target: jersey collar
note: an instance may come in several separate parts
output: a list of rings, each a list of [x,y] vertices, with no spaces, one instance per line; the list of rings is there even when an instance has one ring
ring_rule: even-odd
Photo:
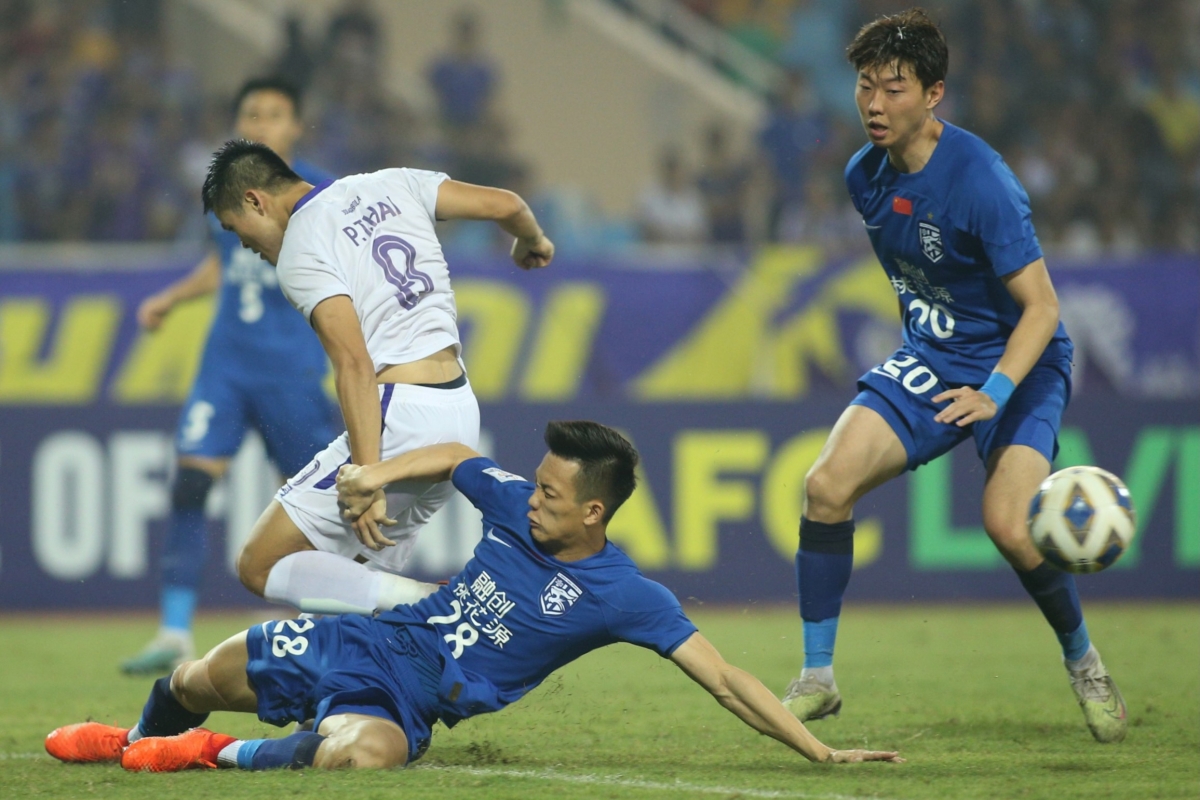
[[[298,200],[294,206],[292,212],[294,214],[315,197],[319,193],[331,185],[334,181],[333,178],[320,183],[315,186]]]

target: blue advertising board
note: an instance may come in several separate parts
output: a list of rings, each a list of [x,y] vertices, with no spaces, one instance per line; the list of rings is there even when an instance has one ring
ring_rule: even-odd
[[[485,448],[509,470],[529,475],[542,456],[541,431],[547,419],[590,418],[628,432],[644,457],[641,488],[615,518],[609,534],[650,574],[688,600],[723,603],[786,602],[796,595],[792,570],[803,477],[853,390],[853,379],[896,345],[895,298],[881,270],[869,259],[826,262],[812,249],[765,250],[746,265],[702,264],[687,270],[648,270],[634,263],[558,264],[543,273],[521,273],[501,263],[453,263],[467,366],[481,403]],[[158,334],[139,333],[133,317],[138,301],[180,275],[193,261],[185,255],[157,270],[60,271],[9,266],[0,271],[0,609],[149,607],[156,601],[156,557],[164,536],[175,417],[196,368],[213,307],[202,301],[177,310]],[[1176,257],[1080,266],[1054,274],[1070,329],[1083,350],[1081,389],[1067,411],[1058,466],[1095,463],[1125,477],[1140,512],[1136,546],[1113,569],[1080,580],[1085,597],[1200,597],[1200,307],[1200,261]],[[870,494],[857,508],[856,571],[847,599],[880,601],[1019,598],[1020,586],[981,530],[979,507],[983,471],[971,448],[965,447]],[[209,506],[214,541],[201,602],[211,606],[242,605],[250,600],[229,566],[246,533],[278,484],[259,441],[250,439]],[[472,509],[459,497],[422,533],[412,570],[425,578],[443,577],[461,566],[479,535]]]

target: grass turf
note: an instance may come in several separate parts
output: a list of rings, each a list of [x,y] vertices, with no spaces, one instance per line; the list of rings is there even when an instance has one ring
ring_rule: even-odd
[[[169,775],[129,774],[114,765],[62,766],[43,754],[42,739],[53,727],[89,718],[132,725],[151,682],[117,675],[116,663],[142,645],[152,629],[148,618],[0,616],[0,797],[150,798],[195,796],[232,798],[353,796],[358,800],[403,796],[485,799],[735,797],[826,798],[1200,798],[1200,605],[1090,606],[1088,624],[1129,704],[1131,728],[1124,744],[1103,746],[1091,741],[1066,680],[1055,643],[1033,606],[847,608],[839,636],[838,679],[846,703],[841,718],[812,724],[813,733],[834,747],[898,748],[910,760],[903,765],[816,766],[742,725],[665,660],[628,645],[607,648],[563,669],[523,701],[501,713],[464,722],[451,732],[438,725],[431,749],[415,769],[374,773],[204,771]],[[801,639],[794,611],[694,611],[693,618],[727,658],[757,675],[778,693],[796,671]],[[215,714],[208,727],[245,737],[280,735],[248,715]],[[257,620],[243,617],[207,617],[198,626],[198,644],[204,648]]]

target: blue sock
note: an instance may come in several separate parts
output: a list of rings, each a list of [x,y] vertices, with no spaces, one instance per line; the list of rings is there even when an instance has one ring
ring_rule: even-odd
[[[833,524],[817,522],[802,517],[800,527],[800,543],[795,562],[800,599],[799,604],[804,630],[805,655],[804,668],[831,667],[842,598],[850,578],[853,562],[853,536],[855,528],[853,520]]]
[[[174,696],[170,689],[171,675],[159,679],[154,684],[139,721],[138,728],[143,736],[168,736],[178,734],[203,724],[208,717],[208,713],[197,713],[187,710]]]
[[[242,743],[237,752],[237,765],[239,769],[250,770],[263,770],[285,768],[298,769],[312,765],[318,748],[325,737],[313,732],[298,732],[280,739],[266,739],[248,740]]]
[[[805,651],[804,668],[815,668],[832,666],[833,654],[839,618],[833,617],[822,621],[803,621],[804,653]]]
[[[1064,657],[1069,660],[1076,660],[1082,657],[1090,647],[1090,641],[1083,618],[1080,601],[1073,575],[1054,568],[1044,560],[1039,566],[1028,572],[1016,571],[1023,586],[1040,608],[1044,616],[1055,632],[1062,646]]]
[[[163,627],[190,632],[197,600],[197,592],[194,588],[168,585],[163,587],[161,598],[161,622]]]
[[[172,489],[172,505],[168,535],[161,562],[163,585],[161,600],[162,627],[190,631],[207,549],[207,525],[203,508],[214,479],[207,473],[191,467],[179,467]]]

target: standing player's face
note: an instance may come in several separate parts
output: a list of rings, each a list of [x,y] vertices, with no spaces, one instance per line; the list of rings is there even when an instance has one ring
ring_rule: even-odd
[[[277,91],[263,89],[250,93],[241,101],[234,126],[238,135],[247,139],[264,144],[286,159],[290,157],[294,145],[302,133],[302,126],[296,115],[292,99]]]
[[[532,536],[547,552],[554,554],[577,542],[584,532],[594,504],[576,502],[575,480],[580,468],[577,462],[561,458],[548,452],[535,473],[535,491],[528,501],[530,509],[526,516],[530,522]]]
[[[856,100],[862,123],[871,142],[877,146],[888,148],[905,145],[919,131],[928,117],[928,113],[940,102],[945,85],[939,82],[928,88],[923,88],[910,67],[906,65],[889,65],[873,70],[863,70],[859,74],[856,92]]]
[[[285,229],[268,213],[248,203],[243,211],[225,211],[217,214],[218,219],[224,229],[234,232],[239,238],[244,248],[252,250],[266,260],[273,266],[277,265],[278,256],[281,248]]]

